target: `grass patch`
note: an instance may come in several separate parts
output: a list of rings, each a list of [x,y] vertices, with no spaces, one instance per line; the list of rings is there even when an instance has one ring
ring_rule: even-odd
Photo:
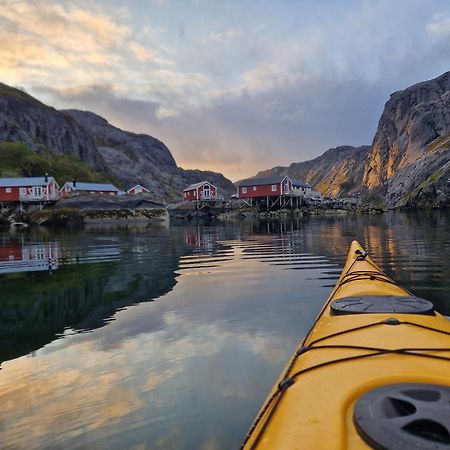
[[[97,172],[79,159],[69,156],[64,156],[56,154],[46,148],[42,148],[40,153],[33,152],[24,143],[18,142],[2,142],[0,145],[0,177],[23,177],[42,176],[46,173],[54,177],[61,187],[67,181],[75,179],[85,182],[111,182],[121,188],[123,187],[122,183],[105,173]]]

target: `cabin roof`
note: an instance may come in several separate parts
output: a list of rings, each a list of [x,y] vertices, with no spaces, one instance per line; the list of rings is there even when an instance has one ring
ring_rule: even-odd
[[[65,186],[66,185],[68,185],[76,190],[87,191],[106,191],[119,192],[119,190],[113,185],[109,183],[94,183],[78,182],[77,180],[75,187],[72,185],[74,185],[73,181],[71,182],[66,182]]]
[[[267,185],[280,183],[287,177],[285,176],[274,176],[276,177],[256,178],[252,178],[241,180],[236,183],[237,186],[252,186]]]
[[[137,188],[141,188],[148,192],[149,192],[149,190],[143,186],[139,184],[136,185],[130,188],[126,191],[127,193]]]
[[[10,187],[33,186],[45,186],[55,178],[48,176],[46,182],[45,177],[34,177],[12,178],[0,178],[0,187]]]
[[[198,188],[207,183],[208,184],[214,187],[215,187],[211,182],[207,181],[203,181],[201,182],[192,184],[184,189],[183,192],[190,191]]]

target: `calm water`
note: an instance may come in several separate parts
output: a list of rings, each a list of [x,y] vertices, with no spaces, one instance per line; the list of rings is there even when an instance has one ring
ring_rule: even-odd
[[[305,334],[338,277],[351,239],[356,239],[366,246],[377,263],[403,286],[433,301],[440,311],[450,316],[450,211],[417,215],[395,213],[378,216],[304,218],[295,222],[278,222],[227,224],[188,224],[138,230],[66,232],[37,231],[0,235],[0,448],[181,449],[219,450],[237,448],[265,396],[300,339]]]

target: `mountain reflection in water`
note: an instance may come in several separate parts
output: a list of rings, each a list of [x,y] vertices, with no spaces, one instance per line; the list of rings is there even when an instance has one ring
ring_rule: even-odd
[[[77,448],[225,449],[236,448],[264,398],[295,346],[308,329],[338,277],[351,239],[358,239],[390,276],[418,295],[432,300],[441,312],[450,315],[450,238],[448,213],[443,211],[425,215],[392,213],[379,216],[338,216],[301,218],[295,221],[189,224],[139,230],[65,232],[35,231],[0,235],[0,343],[0,440],[5,448]],[[2,263],[38,260],[37,264],[52,259],[52,270],[20,271],[1,273]]]

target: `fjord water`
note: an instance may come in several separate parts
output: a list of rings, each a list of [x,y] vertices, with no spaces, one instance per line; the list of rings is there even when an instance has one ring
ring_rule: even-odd
[[[307,331],[339,275],[351,240],[358,239],[388,274],[417,295],[432,300],[439,311],[450,316],[450,215],[447,210],[418,214],[392,213],[376,216],[328,216],[301,218],[291,221],[224,223],[187,223],[141,229],[65,231],[35,230],[0,234],[0,440],[2,448],[185,449],[236,449],[266,395],[296,346]]]

